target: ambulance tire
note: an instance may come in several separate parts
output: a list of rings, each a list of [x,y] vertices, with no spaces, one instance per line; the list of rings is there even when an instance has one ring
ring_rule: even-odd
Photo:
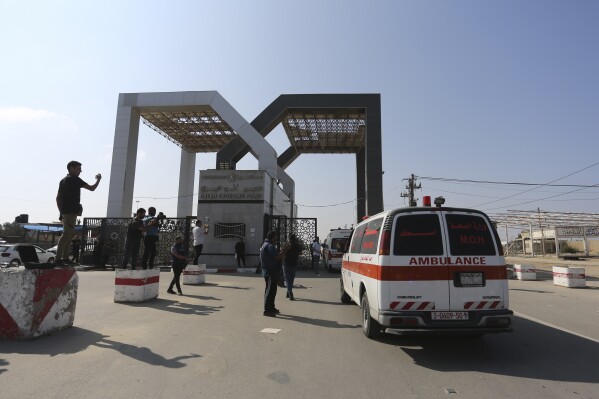
[[[340,301],[345,304],[350,304],[352,301],[351,297],[350,297],[344,289],[343,281],[344,280],[340,279]]]
[[[362,320],[362,324],[363,332],[368,338],[373,339],[379,337],[381,333],[381,325],[375,320],[371,317],[368,299],[366,291],[364,293],[361,300]]]

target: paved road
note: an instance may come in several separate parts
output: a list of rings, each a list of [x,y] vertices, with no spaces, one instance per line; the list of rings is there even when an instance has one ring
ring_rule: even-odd
[[[588,289],[570,289],[553,286],[549,280],[528,282],[510,281],[512,308],[516,313],[514,333],[485,336],[481,338],[447,337],[409,337],[387,336],[378,341],[367,340],[361,333],[359,308],[355,305],[341,305],[338,301],[338,275],[300,273],[295,302],[286,301],[280,292],[276,303],[284,315],[275,319],[261,316],[263,280],[255,275],[208,275],[205,286],[184,286],[185,297],[164,295],[170,274],[161,273],[161,298],[142,304],[115,304],[112,300],[114,278],[112,272],[81,272],[79,297],[74,328],[29,342],[0,341],[0,397],[5,398],[325,398],[591,398],[599,398],[599,282],[590,280]],[[264,328],[281,329],[277,334],[261,333]]]

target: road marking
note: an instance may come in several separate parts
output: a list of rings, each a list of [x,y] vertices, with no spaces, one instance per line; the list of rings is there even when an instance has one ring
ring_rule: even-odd
[[[546,326],[565,332],[579,337],[585,339],[592,341],[599,344],[599,340],[575,332],[571,330],[566,329],[550,323],[542,321],[542,320],[517,312],[514,311],[514,315]]]
[[[281,331],[281,329],[269,328],[265,328],[259,332],[262,332],[260,333],[276,334]]]

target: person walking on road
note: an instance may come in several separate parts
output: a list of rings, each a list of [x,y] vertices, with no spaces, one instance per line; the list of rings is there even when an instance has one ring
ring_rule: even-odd
[[[175,238],[175,244],[171,248],[172,265],[172,269],[174,276],[168,288],[167,293],[171,294],[175,294],[175,291],[173,291],[173,287],[176,285],[179,295],[183,295],[180,284],[180,277],[183,271],[187,265],[187,254],[183,246],[182,238],[179,236]]]
[[[294,281],[296,274],[298,263],[299,258],[302,248],[300,243],[295,235],[291,233],[290,237],[290,241],[287,252],[285,254],[283,267],[285,282],[287,290],[286,298],[287,298],[293,301],[294,299],[293,288]]]
[[[264,308],[263,315],[270,317],[276,317],[276,314],[281,312],[275,307],[275,300],[277,289],[277,281],[279,280],[281,273],[281,261],[285,252],[279,252],[275,245],[277,237],[276,233],[273,231],[269,231],[265,240],[260,250],[260,258],[262,269],[262,274],[265,280]]]
[[[321,253],[322,249],[321,245],[319,242],[319,237],[316,237],[311,245],[312,255],[312,267],[314,271],[314,273],[318,276],[320,275],[318,270],[319,266]]]
[[[60,213],[59,220],[61,220],[63,225],[63,232],[58,242],[55,263],[58,265],[69,265],[73,263],[68,259],[70,242],[75,234],[75,228],[77,217],[82,215],[83,210],[80,199],[81,187],[91,191],[95,191],[102,177],[99,173],[95,176],[96,181],[93,185],[89,185],[79,177],[82,171],[80,162],[74,161],[70,161],[67,165],[68,174],[60,181],[56,201]]]
[[[242,262],[244,267],[245,267],[245,243],[243,238],[240,238],[238,242],[235,245],[235,257],[237,261],[237,265],[239,269],[240,268]]]

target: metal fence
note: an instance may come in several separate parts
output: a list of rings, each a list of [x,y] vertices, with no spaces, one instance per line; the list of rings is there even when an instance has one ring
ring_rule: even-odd
[[[132,222],[132,218],[83,218],[82,247],[81,261],[87,264],[98,266],[116,266],[121,264],[124,254],[124,247],[128,226]],[[166,218],[159,221],[159,238],[154,266],[170,266],[171,262],[170,250],[177,236],[182,236],[184,247],[188,249],[188,256],[191,260],[193,253],[193,241],[192,230],[195,225],[196,217],[191,216],[184,218]],[[139,257],[140,264],[144,245],[142,240]]]
[[[282,215],[270,216],[266,215],[265,226],[265,233],[270,230],[277,232],[280,242],[289,242],[289,236],[294,233],[302,246],[303,250],[300,254],[299,263],[299,268],[306,268],[310,267],[311,261],[311,244],[317,234],[317,218],[290,218]]]

